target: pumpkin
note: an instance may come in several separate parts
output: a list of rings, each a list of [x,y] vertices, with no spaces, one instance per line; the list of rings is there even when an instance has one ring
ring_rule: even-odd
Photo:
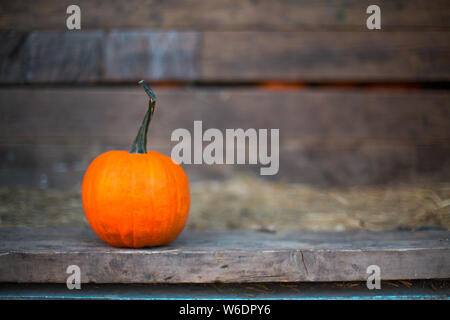
[[[147,151],[147,131],[155,109],[156,98],[153,92],[143,80],[138,83],[143,86],[150,99],[149,107],[130,151],[110,151],[102,154],[95,158],[86,171],[82,185],[82,202],[86,217],[91,227],[100,238],[109,244],[116,247],[129,247],[136,248],[169,244],[181,233],[187,220],[190,203],[190,195],[188,178],[180,165],[176,164],[172,159],[156,151]]]

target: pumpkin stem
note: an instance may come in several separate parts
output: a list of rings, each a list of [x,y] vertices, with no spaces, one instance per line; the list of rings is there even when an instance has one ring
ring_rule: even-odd
[[[148,86],[142,79],[139,83],[145,90],[150,99],[149,102],[149,106],[137,135],[133,143],[130,153],[136,153],[147,154],[147,136],[148,128],[153,116],[156,101],[156,97],[152,90]]]

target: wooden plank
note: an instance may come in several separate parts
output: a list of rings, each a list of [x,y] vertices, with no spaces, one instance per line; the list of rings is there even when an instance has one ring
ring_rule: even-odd
[[[353,142],[348,145],[332,146],[321,145],[321,139],[313,145],[305,145],[294,148],[286,145],[280,145],[279,172],[273,176],[265,176],[264,178],[286,182],[303,183],[323,187],[378,185],[392,183],[427,183],[448,182],[450,178],[450,147],[439,145],[417,145],[410,143],[397,144],[393,143],[386,144],[374,142]],[[87,145],[0,145],[0,184],[13,187],[32,187],[62,189],[80,189],[84,174],[91,161],[98,155],[111,149],[128,150],[129,146]],[[242,174],[260,174],[261,165],[232,165],[182,164],[191,182],[207,179],[215,179],[222,180]],[[170,156],[171,146],[152,146],[149,148]]]
[[[100,80],[115,81],[132,80],[138,78],[150,78],[156,80],[170,80],[174,79],[193,80],[198,78],[198,68],[197,64],[201,35],[196,32],[163,32],[153,31],[149,32],[141,31],[134,31],[126,32],[112,31],[107,34],[104,40],[103,55],[101,59],[104,68]]]
[[[177,82],[204,81],[232,82],[297,81],[303,82],[356,81],[370,82],[377,81],[448,81],[450,77],[450,59],[447,53],[450,48],[449,32],[375,32],[371,33],[357,32],[190,32],[142,30],[138,31],[94,31],[72,32],[38,31],[29,33],[11,32],[0,32],[0,39],[4,45],[0,53],[0,83],[81,83],[104,82],[134,82],[143,79],[150,81],[173,81]]]
[[[33,299],[95,300],[99,299],[114,300],[167,300],[167,298],[185,300],[233,300],[238,299],[261,300],[266,299],[275,300],[322,300],[326,299],[335,300],[448,300],[450,295],[450,281],[439,279],[430,280],[394,280],[381,282],[381,290],[368,290],[365,282],[352,282],[348,283],[336,282],[325,282],[258,283],[221,283],[199,284],[148,284],[144,285],[138,284],[82,284],[82,290],[67,290],[66,286],[59,284],[34,284],[0,283],[0,299],[18,299],[22,300]],[[165,315],[179,315],[179,308],[173,308]],[[408,308],[409,314],[415,314],[415,310]],[[417,308],[421,308],[420,304],[416,304]],[[280,305],[284,301],[279,301]]]
[[[367,8],[374,1],[364,0],[349,0],[283,1],[259,0],[261,1],[242,0],[236,3],[224,0],[171,0],[167,1],[145,0],[98,0],[94,1],[78,0],[77,5],[81,8],[82,16],[81,25],[83,29],[140,28],[214,30],[366,30]],[[429,28],[449,28],[450,12],[445,0],[401,0],[397,1],[378,1],[382,14],[382,30],[404,29],[413,30],[423,30]],[[67,0],[58,1],[42,0],[32,1],[17,0],[13,2],[1,2],[0,7],[0,29],[26,30],[47,29],[65,30],[66,8],[73,3]]]
[[[366,90],[348,89],[344,90],[328,89],[317,90],[313,89],[280,91],[252,89],[222,89],[218,88],[194,89],[169,89],[161,87],[154,87],[158,100],[154,120],[151,125],[149,134],[150,142],[154,141],[157,145],[167,145],[174,129],[183,128],[193,131],[193,120],[203,120],[203,130],[214,128],[222,130],[229,128],[280,128],[280,140],[292,139],[311,140],[313,144],[315,139],[349,141],[364,139],[413,141],[419,143],[447,143],[450,137],[448,126],[450,118],[450,92],[437,90]],[[89,142],[118,145],[128,145],[133,139],[147,107],[147,96],[137,84],[132,88],[123,87],[115,88],[4,88],[0,90],[0,141],[4,143],[69,143],[84,144]]]
[[[168,32],[146,31],[112,32],[91,31],[89,32],[36,32],[26,33],[6,32],[0,33],[0,39],[5,46],[0,55],[0,83],[87,83],[103,81],[134,81],[139,78],[158,80],[188,80],[196,78],[198,70],[196,64],[199,35],[192,32]]]
[[[45,229],[0,228],[0,282],[65,283],[68,276],[66,270],[69,265],[78,265],[81,270],[81,283],[171,283],[250,282],[325,281],[366,281],[368,276],[366,272],[368,265],[380,266],[382,280],[403,279],[433,279],[450,277],[450,231],[382,232],[321,232],[287,231],[271,234],[246,231],[214,231],[184,232],[174,243],[163,247],[143,249],[117,249],[103,243],[91,230],[61,229]]]
[[[81,33],[49,34],[44,33],[42,34],[32,33],[28,34],[20,33],[2,33],[0,36],[2,42],[5,46],[1,53],[0,72],[0,82],[32,82],[36,81],[41,82],[73,82],[77,81],[86,82],[97,80],[102,67],[98,58],[102,42],[102,32],[93,31],[87,36]]]
[[[448,123],[450,118],[449,94],[443,91],[337,90],[264,91],[256,89],[229,90],[211,89],[166,89],[155,87],[158,98],[157,110],[149,132],[149,147],[169,155],[176,142],[170,142],[171,133],[178,128],[185,128],[193,132],[193,120],[203,120],[203,129],[217,128],[223,131],[228,128],[280,129],[280,171],[272,178],[323,186],[344,185],[367,185],[393,182],[448,181],[450,174],[450,152]],[[0,179],[4,185],[61,188],[78,188],[86,169],[95,156],[110,149],[128,149],[145,111],[147,99],[140,88],[105,88],[51,89],[36,88],[32,89],[1,89],[0,94]],[[193,181],[208,178],[220,179],[245,171],[259,173],[260,166],[184,165],[189,177]],[[275,117],[273,107],[277,107]]]
[[[448,80],[450,76],[450,57],[446,54],[450,47],[450,35],[446,32],[381,32],[377,33],[351,32],[246,32],[237,33],[229,32],[205,33],[202,58],[202,76],[209,80],[253,80],[264,79],[298,81],[314,81],[318,82],[329,81],[397,81]]]

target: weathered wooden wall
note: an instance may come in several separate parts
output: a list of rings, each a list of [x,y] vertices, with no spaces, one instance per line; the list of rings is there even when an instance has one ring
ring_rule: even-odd
[[[82,31],[67,31],[65,25],[67,1],[39,1],[0,2],[0,184],[20,186],[78,187],[88,163],[99,153],[115,148],[128,148],[146,107],[146,95],[135,85],[142,77],[153,86],[158,97],[158,109],[150,130],[150,145],[169,155],[171,149],[170,134],[174,128],[192,129],[193,120],[203,120],[204,128],[280,128],[280,172],[273,178],[324,186],[381,184],[395,182],[450,181],[450,54],[450,10],[445,1],[381,1],[382,30],[368,31],[365,25],[368,1],[163,1],[77,1],[82,11]],[[223,178],[245,170],[256,171],[260,166],[219,166],[193,165],[185,167],[191,179]]]
[[[134,28],[145,29],[156,29],[225,30],[229,31],[252,30],[260,31],[273,30],[329,30],[333,29],[367,31],[365,24],[367,7],[374,3],[370,0],[326,0],[304,1],[241,0],[237,1],[221,0],[167,0],[163,1],[153,0],[79,0],[75,3],[82,7],[83,19],[83,28],[90,29]],[[404,29],[408,30],[438,28],[448,28],[450,24],[450,16],[447,0],[381,0],[376,3],[382,7],[382,19],[383,29],[391,30]],[[55,1],[49,0],[39,0],[33,1],[17,0],[15,1],[1,1],[0,6],[0,28],[17,30],[52,29],[65,30],[65,13],[67,7],[74,1],[66,0]]]
[[[395,82],[447,81],[450,77],[450,64],[448,56],[450,49],[450,33],[441,31],[415,32],[337,32],[331,31],[303,32],[208,32],[174,31],[94,31],[66,32],[62,31],[6,32],[1,35],[3,49],[0,82],[5,84],[36,83],[99,83],[128,82],[135,83],[135,79],[144,78],[149,81],[206,82],[222,82],[233,83],[269,81],[294,82]]]

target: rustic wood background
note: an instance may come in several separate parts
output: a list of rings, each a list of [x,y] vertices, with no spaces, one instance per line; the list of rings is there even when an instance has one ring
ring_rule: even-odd
[[[414,279],[448,279],[450,275],[450,260],[449,231],[418,231],[404,232],[394,231],[372,232],[367,231],[345,232],[329,232],[285,231],[274,234],[240,230],[214,231],[195,231],[185,232],[172,243],[166,246],[140,249],[114,248],[106,245],[90,229],[56,228],[0,228],[0,282],[17,283],[66,283],[68,262],[81,267],[81,283],[138,283],[142,284],[159,283],[227,283],[321,281],[367,281],[367,267],[373,264],[381,267],[383,280]]]
[[[148,81],[158,96],[157,110],[150,131],[149,146],[170,155],[170,132],[179,127],[191,129],[195,120],[203,120],[203,128],[280,128],[280,172],[273,179],[325,186],[371,185],[398,182],[414,183],[450,181],[450,8],[445,0],[417,0],[377,1],[381,8],[382,30],[372,31],[366,29],[366,8],[372,1],[346,0],[324,1],[231,1],[219,0],[137,1],[77,0],[82,12],[81,31],[66,31],[66,8],[72,1],[0,1],[0,185],[60,188],[79,188],[86,167],[95,156],[106,150],[129,147],[146,108],[146,94],[135,84],[141,79]],[[258,172],[259,166],[227,166],[185,165],[190,180],[222,179],[244,171]]]

